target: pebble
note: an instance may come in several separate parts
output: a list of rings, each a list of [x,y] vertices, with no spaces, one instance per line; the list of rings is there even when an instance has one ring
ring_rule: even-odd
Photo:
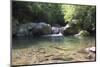
[[[86,48],[85,51],[88,52],[95,52],[96,50],[96,48],[94,47],[89,47],[91,48]]]

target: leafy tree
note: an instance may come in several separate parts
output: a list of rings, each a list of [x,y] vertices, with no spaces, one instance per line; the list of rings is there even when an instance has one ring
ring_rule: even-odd
[[[85,6],[81,5],[62,5],[62,9],[64,14],[64,18],[66,22],[67,20],[71,22],[74,18],[75,19],[79,21],[81,26],[81,29],[88,30],[89,32],[94,30],[95,32],[96,18],[96,7],[94,6],[89,6],[85,5],[87,6],[83,5]]]
[[[72,20],[75,13],[75,8],[77,8],[73,5],[62,5],[62,12],[64,13],[64,17],[65,21],[71,21]]]

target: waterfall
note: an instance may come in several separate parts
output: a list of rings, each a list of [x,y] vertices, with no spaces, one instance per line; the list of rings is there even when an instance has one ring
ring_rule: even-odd
[[[55,34],[43,35],[43,37],[46,37],[51,38],[49,39],[53,42],[62,42],[63,38],[63,34],[60,32],[57,34]]]

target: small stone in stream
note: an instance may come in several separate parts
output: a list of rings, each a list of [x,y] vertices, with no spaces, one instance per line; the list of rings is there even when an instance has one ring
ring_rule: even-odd
[[[88,54],[87,51],[86,51],[82,49],[83,50],[76,51],[79,53]]]
[[[95,59],[95,54],[91,52],[90,52],[86,58],[91,60],[95,60],[96,58]]]
[[[95,53],[96,52],[96,48],[94,47],[89,47],[91,48],[86,48],[85,51],[87,52],[91,52]]]
[[[65,58],[62,60],[66,61],[70,61],[74,59],[72,58]]]
[[[89,47],[91,48],[86,48],[85,50],[88,54],[89,55],[85,58],[91,60],[95,60],[96,59],[95,56],[96,48],[94,47]]]
[[[38,52],[38,50],[31,50],[34,52]]]
[[[66,48],[60,47],[53,47],[60,50],[66,50]]]
[[[57,58],[58,57],[51,59],[53,60],[62,60],[64,59],[59,57]]]
[[[73,55],[78,55],[75,53],[73,53]]]
[[[49,57],[54,55],[49,54],[45,54],[45,57]]]
[[[73,58],[69,58],[63,57],[57,57],[52,59],[53,60],[57,60],[68,61],[73,60]]]
[[[45,60],[41,60],[38,62],[48,61],[48,59],[43,59]]]
[[[90,50],[90,51],[95,52],[96,50],[96,48],[95,47],[91,47]]]
[[[38,51],[41,53],[47,53],[43,50]]]

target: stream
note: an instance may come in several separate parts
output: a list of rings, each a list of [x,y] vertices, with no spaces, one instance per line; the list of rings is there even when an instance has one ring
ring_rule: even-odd
[[[53,37],[52,36],[50,37],[28,37],[22,38],[24,37],[20,38],[22,37],[14,39],[13,38],[12,45],[12,65],[22,65],[27,64],[25,65],[30,64],[38,64],[53,63],[68,62],[83,61],[91,61],[85,57],[89,56],[88,55],[86,52],[85,54],[83,50],[86,48],[90,47],[95,46],[95,37],[83,37],[67,36],[60,36],[62,37],[57,36]]]

